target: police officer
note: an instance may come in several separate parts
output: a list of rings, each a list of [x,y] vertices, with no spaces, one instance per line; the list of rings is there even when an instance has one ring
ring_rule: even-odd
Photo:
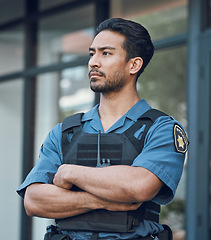
[[[18,189],[18,194],[24,198],[26,213],[30,216],[34,216],[57,219],[58,226],[72,239],[158,239],[157,233],[163,232],[163,226],[152,216],[160,213],[156,206],[163,204],[167,204],[172,201],[181,176],[188,142],[182,126],[172,117],[162,113],[152,117],[148,113],[151,108],[145,100],[140,100],[136,87],[137,79],[144,70],[154,53],[154,48],[147,30],[141,24],[118,18],[113,18],[105,21],[99,25],[96,35],[89,49],[89,70],[90,86],[93,91],[100,93],[100,104],[89,111],[80,115],[78,122],[71,117],[66,127],[65,123],[56,125],[46,138],[41,148],[39,158],[35,166]],[[119,146],[117,160],[108,154],[112,151],[112,147]],[[62,139],[67,137],[70,147],[66,146]],[[140,127],[133,127],[137,122],[141,122]],[[98,160],[96,154],[97,150],[92,150],[98,145]],[[142,142],[142,146],[140,152],[137,146]],[[107,150],[103,150],[104,144],[109,146]],[[143,123],[143,119],[152,119],[148,121]],[[106,159],[101,161],[103,153]],[[112,216],[107,222],[107,215]],[[97,161],[99,165],[105,167],[96,167]],[[144,204],[150,202],[149,207]],[[115,156],[116,149],[112,152]],[[149,128],[147,122],[151,122]],[[91,220],[95,218],[95,223]],[[117,225],[121,222],[122,226]]]

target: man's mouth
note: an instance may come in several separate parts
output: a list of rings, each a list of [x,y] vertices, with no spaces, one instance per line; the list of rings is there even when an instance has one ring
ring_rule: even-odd
[[[102,75],[98,73],[92,72],[94,73],[92,73],[89,75],[90,79],[93,79],[97,78],[102,77]]]
[[[91,70],[88,75],[89,75],[89,78],[92,79],[93,79],[105,76],[106,75],[102,72],[94,70]]]

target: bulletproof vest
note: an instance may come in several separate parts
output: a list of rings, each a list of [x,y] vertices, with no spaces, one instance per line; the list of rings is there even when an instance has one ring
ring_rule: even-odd
[[[157,118],[161,116],[166,116],[166,114],[154,109],[150,109],[140,117],[132,126],[122,133],[103,133],[97,132],[99,134],[87,133],[82,130],[81,121],[82,113],[77,114],[69,117],[64,120],[62,126],[62,150],[64,162],[66,164],[73,164],[94,167],[104,167],[112,165],[132,165],[133,161],[141,152],[144,146],[145,137],[149,129]],[[159,222],[160,205],[158,205],[150,200],[142,204],[136,211],[117,211],[115,212],[102,209],[94,210],[77,216],[61,219],[57,219],[56,221],[62,230],[66,230],[104,232],[134,232],[134,226],[138,226],[140,221],[147,220]],[[134,137],[135,132],[143,126],[144,130],[140,140]],[[73,191],[82,191],[82,190],[73,185]],[[68,134],[72,133],[71,141]]]

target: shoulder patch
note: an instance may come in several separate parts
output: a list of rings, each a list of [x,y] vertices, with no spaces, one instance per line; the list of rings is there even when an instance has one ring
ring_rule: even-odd
[[[174,127],[173,132],[174,130],[174,139],[175,147],[177,151],[177,152],[184,153],[187,151],[188,144],[188,140],[186,135],[182,128],[177,124],[175,124]]]

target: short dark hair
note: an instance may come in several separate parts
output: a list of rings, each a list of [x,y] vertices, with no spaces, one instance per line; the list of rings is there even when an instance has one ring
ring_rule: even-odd
[[[152,57],[154,53],[154,47],[150,36],[148,32],[141,24],[134,22],[130,20],[126,20],[121,18],[111,18],[104,21],[97,27],[96,31],[96,35],[102,31],[107,30],[117,32],[125,36],[127,38],[124,42],[123,47],[126,51],[126,59],[127,61],[132,58],[137,57],[141,57],[143,60],[143,65],[139,72],[138,71],[137,78],[138,78],[148,64]]]

